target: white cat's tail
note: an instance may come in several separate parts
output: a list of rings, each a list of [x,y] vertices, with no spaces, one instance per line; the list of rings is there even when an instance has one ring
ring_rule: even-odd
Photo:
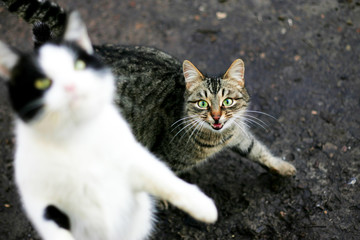
[[[136,189],[147,192],[161,199],[169,202],[198,220],[207,223],[214,223],[217,219],[218,216],[216,207],[212,199],[211,199],[201,192],[197,186],[187,183],[179,178],[161,162],[151,157],[151,158],[134,165],[131,173],[136,175],[134,182]]]

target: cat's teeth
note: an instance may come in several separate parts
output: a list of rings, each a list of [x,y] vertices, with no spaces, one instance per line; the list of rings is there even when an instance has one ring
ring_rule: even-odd
[[[223,126],[223,124],[219,123],[215,123],[217,124],[212,124],[213,128],[216,130],[220,130]]]

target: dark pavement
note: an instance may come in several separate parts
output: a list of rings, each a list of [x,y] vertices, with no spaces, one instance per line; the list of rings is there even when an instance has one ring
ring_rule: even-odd
[[[262,111],[276,117],[278,121],[262,115],[256,115],[270,126],[254,127],[253,131],[275,153],[295,165],[298,171],[294,178],[283,178],[270,173],[258,165],[230,151],[223,152],[207,163],[181,176],[188,181],[197,184],[215,201],[219,211],[219,221],[213,225],[200,224],[172,206],[167,210],[159,210],[157,229],[152,239],[360,239],[360,129],[360,1],[344,0],[305,1],[259,0],[220,0],[198,1],[164,0],[134,1],[96,0],[82,1],[61,0],[57,2],[66,9],[78,9],[88,26],[90,36],[94,44],[115,43],[126,45],[143,45],[152,46],[171,54],[181,60],[188,59],[205,72],[212,74],[225,71],[236,58],[243,58],[246,67],[245,76],[247,88],[252,98],[252,110]],[[6,96],[5,85],[0,83],[0,239],[38,239],[22,212],[12,177],[14,140],[12,132],[11,111]],[[10,13],[0,4],[0,39],[25,51],[32,48],[31,27]]]

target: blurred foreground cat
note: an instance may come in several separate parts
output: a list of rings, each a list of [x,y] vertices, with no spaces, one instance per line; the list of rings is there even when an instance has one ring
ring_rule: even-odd
[[[119,240],[143,239],[149,236],[153,223],[153,204],[148,193],[170,202],[199,220],[210,223],[217,219],[217,211],[213,201],[200,192],[198,188],[179,179],[164,165],[135,140],[127,123],[123,120],[113,102],[114,84],[112,73],[92,55],[93,50],[87,35],[85,26],[77,13],[71,13],[63,41],[43,44],[35,54],[20,54],[0,42],[0,76],[6,80],[9,92],[10,101],[17,115],[16,131],[15,177],[23,204],[28,216],[43,238],[49,240]]]
[[[189,61],[180,62],[173,57],[161,51],[147,47],[129,47],[114,45],[94,46],[95,52],[110,67],[116,76],[117,90],[117,96],[116,101],[138,140],[177,172],[186,170],[200,163],[226,148],[230,148],[280,174],[285,176],[294,175],[296,171],[294,166],[271,154],[267,147],[257,140],[249,130],[249,124],[261,124],[257,118],[251,115],[252,111],[248,110],[250,98],[245,87],[244,74],[245,70],[243,61],[239,59],[234,61],[226,73],[215,77],[210,77],[203,74]],[[34,30],[36,45],[40,45],[51,38],[57,38],[62,35],[65,12],[58,6],[47,1],[40,2],[36,1],[5,0],[9,10],[16,13],[30,23],[42,22],[44,24],[36,24]]]

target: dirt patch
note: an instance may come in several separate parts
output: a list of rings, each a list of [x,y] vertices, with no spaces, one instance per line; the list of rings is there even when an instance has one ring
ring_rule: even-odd
[[[360,119],[360,72],[359,68],[360,44],[360,1],[354,1],[279,1],[219,1],[120,1],[110,0],[78,2],[67,0],[60,0],[58,4],[74,9],[79,9],[88,25],[91,38],[97,44],[105,43],[138,44],[154,46],[174,55],[181,60],[188,59],[205,72],[214,73],[226,70],[233,60],[240,57],[244,60],[246,67],[245,79],[252,98],[252,109],[262,111],[277,117],[278,121],[259,115],[269,126],[254,127],[255,134],[271,148],[273,152],[295,165],[298,171],[295,178],[281,178],[230,151],[225,151],[198,168],[181,176],[187,181],[198,184],[206,193],[214,199],[219,210],[219,221],[213,225],[200,224],[172,206],[168,209],[159,209],[157,226],[153,239],[360,239],[360,173],[359,127]],[[38,239],[22,212],[12,177],[14,140],[11,123],[12,119],[4,84],[0,84],[0,239]],[[0,7],[0,25],[1,39],[21,49],[31,49],[31,31],[29,26]]]

